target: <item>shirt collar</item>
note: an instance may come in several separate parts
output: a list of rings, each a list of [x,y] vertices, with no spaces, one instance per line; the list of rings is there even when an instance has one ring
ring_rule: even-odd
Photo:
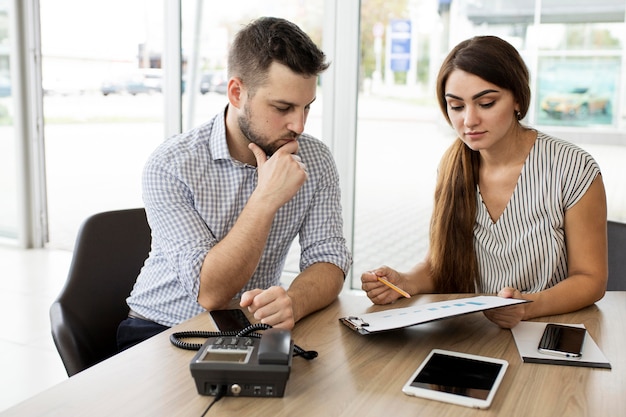
[[[229,160],[233,160],[229,152],[226,137],[225,121],[227,105],[224,110],[215,116],[214,121],[209,140],[213,155],[214,160],[224,159]]]

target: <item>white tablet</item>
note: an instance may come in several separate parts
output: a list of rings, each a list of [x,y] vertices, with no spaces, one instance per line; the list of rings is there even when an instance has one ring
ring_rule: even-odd
[[[503,378],[508,365],[506,360],[437,349],[433,349],[427,357],[406,383],[402,390],[405,394],[475,408],[488,408],[491,404],[495,394]]]

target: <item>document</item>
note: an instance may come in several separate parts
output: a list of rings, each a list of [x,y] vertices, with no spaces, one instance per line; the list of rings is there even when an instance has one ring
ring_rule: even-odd
[[[342,324],[359,333],[364,335],[372,333],[397,329],[466,314],[523,303],[528,302],[527,300],[514,299],[495,296],[475,296],[471,297],[414,305],[409,307],[390,309],[382,311],[344,317],[339,319]]]
[[[574,366],[604,368],[611,369],[611,365],[591,336],[588,332],[586,333],[582,351],[582,356],[579,358],[574,358],[560,357],[542,353],[538,351],[538,345],[546,325],[549,324],[544,322],[525,322],[523,321],[511,329],[519,352],[524,363],[533,363]],[[585,327],[583,324],[565,324],[570,326]]]

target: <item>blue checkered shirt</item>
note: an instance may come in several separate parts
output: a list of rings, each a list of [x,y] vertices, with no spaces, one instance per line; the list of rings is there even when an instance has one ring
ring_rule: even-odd
[[[257,184],[257,168],[232,159],[229,153],[225,136],[224,113],[220,113],[207,123],[189,131],[168,139],[156,149],[145,165],[143,176],[143,196],[148,220],[152,230],[152,248],[127,302],[131,309],[152,321],[171,327],[206,310],[197,303],[200,270],[205,256],[232,228]],[[301,249],[300,264],[301,271],[318,262],[332,263],[347,273],[352,263],[352,258],[343,236],[338,172],[331,153],[324,143],[304,133],[299,139],[299,155],[307,168],[308,178],[296,195],[278,211],[274,219],[265,249],[255,272],[247,284],[236,296],[249,289],[279,285],[286,257],[292,242],[298,235]]]

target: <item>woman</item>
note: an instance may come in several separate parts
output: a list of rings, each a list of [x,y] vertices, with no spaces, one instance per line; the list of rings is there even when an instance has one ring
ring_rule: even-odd
[[[528,299],[534,302],[488,311],[484,315],[503,328],[511,328],[521,320],[573,311],[592,304],[603,297],[607,280],[606,196],[599,167],[589,154],[574,145],[525,126],[519,122],[526,115],[530,102],[529,73],[522,58],[512,45],[495,36],[480,36],[462,42],[452,50],[443,63],[437,79],[437,97],[443,115],[459,136],[442,157],[439,168],[430,233],[430,248],[425,260],[407,272],[399,272],[385,266],[362,274],[362,288],[375,304],[388,304],[401,296],[376,279],[382,276],[411,294],[428,293],[496,293],[500,296]]]

